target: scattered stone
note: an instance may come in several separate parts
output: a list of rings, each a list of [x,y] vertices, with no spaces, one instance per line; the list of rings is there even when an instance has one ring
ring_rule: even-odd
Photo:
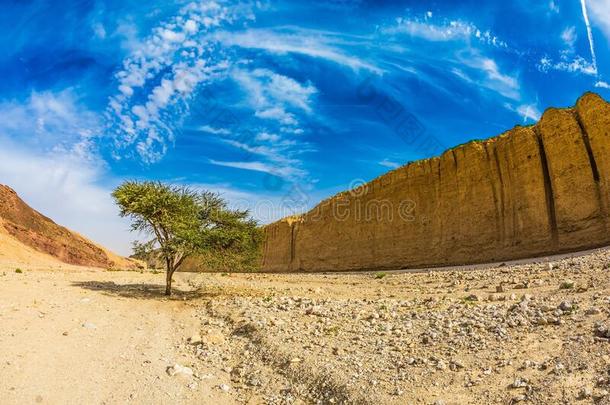
[[[573,310],[573,306],[571,302],[567,301],[562,301],[558,307],[558,308],[564,312],[570,312]]]
[[[168,367],[167,367],[166,371],[168,375],[172,376],[181,375],[190,377],[194,374],[192,369],[188,367],[181,365],[177,363],[172,366]]]
[[[225,339],[224,335],[221,331],[215,330],[209,330],[205,336],[202,339],[203,342],[210,345],[218,345],[224,343]]]
[[[93,329],[97,329],[97,327],[94,323],[88,322],[84,322],[82,325],[83,328],[93,330]]]
[[[311,306],[307,308],[305,312],[306,315],[323,316],[322,310],[320,307],[316,306]]]
[[[591,389],[588,387],[584,387],[580,390],[578,399],[586,399],[592,397],[593,393]]]
[[[521,378],[522,377],[517,377],[513,382],[510,387],[516,389],[519,388],[527,387],[527,382],[526,380]]]
[[[203,342],[201,336],[198,334],[196,334],[188,338],[188,342],[193,345],[201,344]]]
[[[593,394],[593,398],[595,401],[599,401],[609,395],[609,391],[605,389],[598,389],[600,390],[596,390]]]
[[[224,392],[229,392],[231,389],[232,388],[228,385],[223,383],[219,385],[219,389]]]
[[[510,403],[512,404],[522,402],[526,400],[527,398],[527,396],[523,394],[512,397]]]
[[[595,327],[595,335],[598,337],[607,339],[610,338],[610,326],[609,324],[597,323]]]
[[[587,309],[585,313],[585,314],[590,316],[595,315],[597,315],[601,313],[601,311],[599,308],[595,307],[590,307],[592,308]]]
[[[459,369],[463,369],[464,367],[464,365],[460,362],[458,360],[454,360],[450,362],[449,367],[452,371],[456,371]]]

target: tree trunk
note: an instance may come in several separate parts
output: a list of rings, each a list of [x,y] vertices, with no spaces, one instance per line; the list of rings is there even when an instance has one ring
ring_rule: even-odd
[[[174,271],[174,269],[167,269],[166,278],[166,286],[165,295],[167,296],[171,296],[171,290],[172,278]]]

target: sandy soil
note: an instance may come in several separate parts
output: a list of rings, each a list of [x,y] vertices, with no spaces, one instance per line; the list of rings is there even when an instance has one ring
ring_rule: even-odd
[[[0,404],[24,404],[37,403],[60,404],[74,403],[89,404],[119,404],[234,403],[230,393],[225,393],[216,387],[223,382],[220,371],[197,362],[197,376],[169,376],[165,369],[177,363],[186,366],[192,365],[193,359],[189,352],[181,353],[175,346],[190,333],[198,332],[200,323],[196,316],[195,306],[189,301],[189,294],[178,294],[173,301],[161,298],[162,275],[142,274],[130,272],[110,272],[77,270],[35,271],[24,269],[22,274],[6,268],[0,275]],[[149,290],[152,297],[148,297],[144,290]]]
[[[5,266],[0,272],[0,403],[135,403],[139,404],[190,403],[350,403],[375,404],[610,403],[610,250],[598,250],[584,256],[505,265],[484,269],[434,271],[430,273],[304,274],[279,275],[261,274],[176,274],[176,294],[170,301],[162,296],[163,274],[72,270],[36,271],[25,270],[20,274]],[[191,369],[194,375],[168,375],[176,363]]]

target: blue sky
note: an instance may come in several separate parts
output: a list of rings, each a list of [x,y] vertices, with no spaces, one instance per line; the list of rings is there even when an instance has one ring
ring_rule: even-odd
[[[0,21],[4,27],[0,42],[0,182],[14,187],[30,204],[54,219],[122,253],[129,253],[129,225],[119,218],[108,193],[124,179],[156,179],[216,190],[238,207],[248,207],[262,223],[308,208],[322,199],[408,162],[433,155],[468,140],[492,137],[517,124],[532,124],[548,106],[571,106],[581,93],[592,90],[610,99],[610,0],[494,1],[481,2],[417,1],[216,1],[4,1],[0,3]]]

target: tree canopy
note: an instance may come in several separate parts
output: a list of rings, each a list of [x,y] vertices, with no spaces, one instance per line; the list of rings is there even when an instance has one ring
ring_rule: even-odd
[[[229,208],[227,203],[219,194],[209,191],[198,191],[188,187],[148,181],[127,181],[115,189],[112,195],[120,209],[120,216],[132,219],[132,230],[148,235],[151,239],[142,243],[136,242],[134,251],[139,254],[156,251],[164,262],[167,271],[166,284],[166,295],[171,295],[171,283],[173,274],[187,258],[197,254],[215,257],[238,252],[250,255],[258,251],[261,239],[260,229],[247,210],[234,210]]]

